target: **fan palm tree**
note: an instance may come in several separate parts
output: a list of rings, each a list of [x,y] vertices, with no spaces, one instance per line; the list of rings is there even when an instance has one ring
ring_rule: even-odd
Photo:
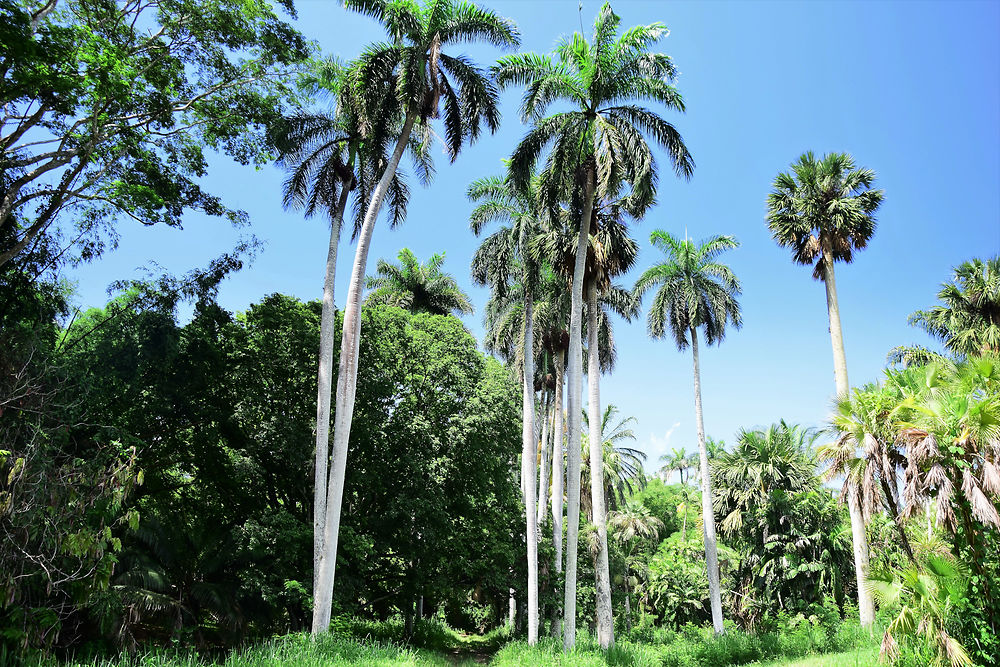
[[[534,296],[538,274],[538,263],[529,251],[529,245],[538,231],[540,210],[533,181],[522,187],[515,187],[507,178],[493,177],[478,180],[471,184],[467,193],[470,199],[479,202],[469,218],[472,230],[478,236],[490,222],[507,223],[485,239],[473,257],[472,272],[474,281],[481,285],[489,285],[501,300],[513,280],[519,281],[520,302],[523,307],[519,361],[522,379],[522,489],[525,506],[528,573],[528,644],[536,644],[538,637],[538,561],[537,556],[538,520],[536,488],[535,381]]]
[[[869,384],[837,399],[830,424],[838,436],[835,442],[820,447],[818,451],[819,458],[830,463],[826,475],[827,479],[843,476],[845,480],[841,495],[848,493],[851,484],[857,488],[863,517],[867,522],[877,506],[884,506],[895,524],[902,548],[910,560],[915,558],[905,531],[901,514],[897,470],[907,459],[898,449],[898,431],[895,416],[900,397],[887,386]],[[856,455],[860,447],[862,456]]]
[[[966,595],[967,579],[959,565],[951,559],[938,555],[929,555],[922,567],[914,561],[897,572],[875,574],[868,582],[869,587],[883,605],[893,608],[898,607],[900,613],[886,626],[879,655],[893,663],[900,656],[899,641],[912,636],[933,652],[933,664],[955,667],[972,666],[973,662],[965,648],[948,630],[951,618]]]
[[[842,153],[831,153],[818,160],[811,151],[802,155],[789,172],[779,173],[768,196],[768,226],[775,241],[782,247],[790,247],[795,263],[813,266],[813,277],[823,281],[826,292],[837,396],[847,395],[849,385],[834,271],[835,261],[852,262],[855,251],[866,247],[876,228],[875,213],[884,199],[884,191],[872,189],[876,174],[868,168],[857,168],[852,156]],[[867,626],[874,621],[874,608],[864,583],[868,568],[868,550],[862,515],[856,489],[850,484],[846,497],[852,523],[861,623]]]
[[[329,454],[329,435],[335,332],[335,307],[334,292],[338,246],[345,213],[351,193],[356,192],[355,209],[360,212],[367,204],[376,162],[386,160],[386,155],[371,152],[380,142],[372,139],[393,131],[383,122],[363,133],[358,115],[358,102],[352,95],[350,80],[352,64],[346,65],[332,58],[319,63],[304,75],[299,85],[311,94],[332,99],[334,107],[331,112],[301,112],[284,119],[274,139],[279,149],[278,163],[289,172],[283,188],[285,207],[304,211],[307,218],[319,213],[328,216],[331,226],[324,282],[320,329],[314,481],[314,588],[318,574],[325,524]],[[391,219],[399,222],[404,216],[409,191],[402,174],[396,172],[390,185]],[[428,153],[417,141],[410,141],[410,152],[422,180],[426,179],[433,169]],[[387,123],[395,119],[390,112],[379,115]],[[367,181],[357,188],[359,177]]]
[[[742,325],[741,311],[737,298],[741,292],[739,281],[727,266],[717,261],[718,256],[726,250],[738,247],[739,243],[731,236],[715,236],[700,244],[687,240],[681,240],[660,229],[651,234],[651,243],[667,255],[667,260],[646,270],[636,283],[635,290],[638,299],[652,287],[658,287],[648,314],[648,331],[654,339],[671,335],[680,351],[691,345],[693,357],[695,409],[700,459],[704,534],[713,623],[716,634],[723,634],[720,582],[712,493],[701,399],[698,330],[704,328],[707,345],[722,343],[729,323],[737,329]]]
[[[408,248],[402,248],[398,254],[399,265],[380,260],[377,264],[377,275],[366,277],[366,287],[373,290],[365,300],[365,304],[396,306],[414,313],[428,313],[437,315],[470,314],[474,311],[469,298],[461,289],[453,277],[441,270],[445,257],[445,253],[436,253],[423,265]]]
[[[364,131],[388,123],[385,117],[399,119],[399,131],[373,135],[373,144],[386,147],[396,138],[388,160],[374,168],[377,172],[358,235],[358,244],[345,309],[336,401],[332,468],[328,488],[327,511],[314,607],[312,634],[327,633],[332,612],[332,598],[347,454],[356,391],[361,322],[360,311],[362,290],[372,234],[384,198],[388,195],[401,158],[415,127],[423,128],[423,136],[429,140],[430,121],[443,113],[445,148],[453,161],[464,143],[476,140],[484,123],[491,132],[499,126],[498,92],[484,72],[468,58],[446,54],[444,48],[460,42],[484,41],[499,47],[517,46],[520,36],[512,22],[464,0],[429,0],[423,7],[411,0],[346,0],[347,7],[364,13],[381,23],[392,41],[371,45],[361,54],[357,67],[352,69],[351,84],[360,109],[359,118]]]
[[[908,320],[941,341],[950,353],[958,356],[1000,353],[1000,256],[988,260],[974,259],[963,263],[955,268],[952,281],[942,284],[937,296],[942,305],[935,306],[928,310],[914,312]]]
[[[661,24],[635,27],[618,36],[619,18],[606,3],[596,18],[592,40],[578,33],[559,42],[554,57],[523,53],[502,58],[494,70],[499,86],[523,85],[522,118],[535,124],[516,149],[509,166],[513,182],[528,182],[542,153],[550,146],[542,181],[542,199],[551,205],[568,199],[574,220],[579,220],[577,252],[572,281],[568,380],[568,519],[565,597],[564,649],[569,650],[575,644],[577,553],[579,523],[580,407],[582,387],[582,325],[587,237],[591,230],[595,198],[616,197],[624,184],[630,191],[632,213],[641,213],[652,203],[655,194],[656,164],[646,139],[647,135],[665,149],[679,175],[690,176],[694,163],[677,130],[655,113],[633,102],[651,100],[681,112],[684,107],[680,96],[670,83],[677,73],[668,55],[650,53],[648,49],[667,33]],[[614,643],[608,584],[598,595],[598,639],[603,648]],[[545,116],[551,104],[567,101],[574,109]]]

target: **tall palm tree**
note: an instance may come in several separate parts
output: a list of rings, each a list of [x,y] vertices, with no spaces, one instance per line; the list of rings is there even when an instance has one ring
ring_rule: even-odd
[[[857,168],[852,156],[842,153],[831,153],[818,160],[811,151],[802,155],[789,172],[779,173],[768,196],[768,226],[775,241],[782,247],[790,247],[795,263],[813,266],[813,276],[825,284],[837,396],[847,395],[849,384],[833,264],[837,261],[852,262],[855,251],[866,247],[876,228],[875,213],[884,199],[884,191],[871,189],[876,174],[868,168]],[[868,549],[863,520],[856,488],[850,484],[846,497],[851,518],[861,623],[866,626],[874,621],[874,607],[864,583],[868,570]]]
[[[927,310],[917,311],[910,316],[909,321],[943,342],[946,349],[954,355],[974,355],[990,353],[1000,353],[1000,256],[985,260],[975,258],[956,267],[951,281],[943,284],[936,297],[942,304]]]
[[[682,112],[683,100],[670,83],[677,73],[668,55],[649,53],[649,47],[667,34],[663,24],[635,27],[618,36],[619,18],[606,3],[596,18],[592,40],[577,32],[559,43],[553,56],[522,53],[500,59],[495,71],[499,86],[523,85],[522,118],[535,124],[516,149],[510,164],[512,181],[523,183],[529,180],[541,155],[550,146],[542,181],[543,199],[551,205],[564,200],[570,201],[575,220],[579,220],[577,254],[574,264],[571,301],[567,412],[569,425],[568,458],[568,521],[565,590],[564,648],[569,651],[575,643],[577,566],[576,559],[579,524],[579,485],[581,426],[583,292],[587,239],[592,223],[595,197],[616,197],[624,184],[631,191],[633,213],[641,213],[654,201],[657,166],[645,137],[649,136],[665,149],[679,175],[690,176],[694,163],[677,130],[655,113],[633,102],[651,100]],[[598,595],[598,636],[602,648],[614,643],[608,584]],[[544,116],[552,103],[567,102],[575,109]]]
[[[351,193],[356,192],[356,210],[365,208],[372,183],[367,182],[358,187],[360,178],[370,181],[375,170],[374,163],[387,157],[371,150],[381,143],[369,140],[392,131],[384,122],[363,133],[358,116],[358,105],[350,87],[351,64],[346,65],[332,58],[319,63],[303,75],[300,86],[314,95],[331,99],[334,105],[331,112],[301,112],[284,119],[274,139],[279,149],[278,162],[289,174],[284,184],[284,207],[303,210],[307,218],[319,213],[329,217],[331,228],[325,272],[320,327],[314,484],[314,589],[318,575],[326,517],[328,465],[330,456],[329,433],[335,334],[335,307],[334,292],[338,246],[345,213]],[[400,221],[405,213],[408,189],[402,175],[397,171],[390,186],[391,219]],[[428,153],[416,142],[410,142],[411,155],[421,175],[428,175],[432,169]],[[387,113],[381,116],[385,122],[392,122],[393,114]]]
[[[532,180],[518,188],[505,178],[493,177],[475,181],[468,189],[469,198],[479,203],[470,216],[471,229],[478,236],[490,222],[507,223],[485,239],[473,257],[472,272],[474,281],[481,285],[489,285],[501,301],[514,279],[519,282],[521,302],[523,306],[519,361],[522,383],[522,488],[525,507],[528,574],[527,615],[529,644],[537,644],[539,623],[538,610],[538,561],[537,557],[538,521],[536,488],[535,383],[534,295],[539,271],[538,263],[528,248],[539,228],[538,219],[541,213]]]
[[[716,260],[723,251],[738,247],[739,243],[731,236],[715,236],[699,244],[689,240],[681,240],[660,229],[651,234],[651,243],[667,255],[667,260],[648,268],[636,283],[635,289],[638,299],[652,287],[658,287],[647,318],[649,334],[656,339],[672,335],[679,350],[692,346],[695,408],[700,460],[704,534],[713,623],[716,634],[723,634],[720,582],[712,493],[701,399],[698,329],[704,328],[707,345],[722,343],[729,323],[738,329],[742,324],[741,311],[737,298],[741,292],[739,281],[728,267]]]
[[[445,253],[435,253],[426,264],[421,264],[414,254],[406,247],[398,252],[398,265],[380,259],[377,264],[377,275],[366,278],[366,287],[373,290],[365,300],[367,304],[396,306],[414,313],[422,312],[439,315],[460,314],[471,314],[474,310],[468,295],[463,292],[453,277],[441,270],[445,257]]]
[[[444,52],[445,47],[461,42],[484,41],[502,48],[519,44],[519,34],[512,22],[464,0],[430,0],[423,6],[407,0],[346,0],[346,5],[379,21],[392,41],[370,45],[362,54],[350,80],[361,112],[359,116],[365,130],[387,123],[386,117],[400,119],[399,131],[373,136],[377,145],[386,146],[396,141],[387,161],[374,168],[378,174],[358,233],[358,244],[345,309],[335,412],[333,463],[328,486],[327,512],[314,607],[312,634],[327,633],[331,616],[341,507],[351,426],[356,391],[361,322],[360,311],[362,290],[372,234],[384,197],[393,197],[391,186],[401,158],[415,127],[420,127],[429,141],[430,121],[443,113],[445,148],[453,161],[464,143],[476,140],[484,123],[491,132],[499,126],[498,92],[488,77],[474,62],[463,56],[452,56]]]

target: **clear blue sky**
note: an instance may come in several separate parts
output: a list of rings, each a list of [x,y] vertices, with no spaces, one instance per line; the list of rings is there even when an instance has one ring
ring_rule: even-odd
[[[726,258],[743,282],[744,328],[701,355],[707,433],[731,443],[739,429],[784,419],[818,427],[828,413],[834,382],[823,286],[771,241],[764,222],[765,199],[773,179],[805,150],[851,152],[859,164],[875,169],[886,196],[873,242],[851,265],[836,266],[851,383],[856,385],[879,378],[887,350],[898,344],[930,342],[905,322],[909,312],[932,305],[937,287],[961,260],[1000,253],[1000,2],[621,2],[613,3],[624,27],[660,20],[672,31],[659,48],[676,60],[688,113],[668,116],[680,130],[698,165],[690,182],[677,181],[665,168],[657,207],[633,231],[643,250],[628,285],[658,257],[647,241],[655,227],[699,238],[718,233],[734,234],[744,245]],[[216,159],[205,185],[251,215],[253,233],[267,244],[251,266],[228,280],[220,292],[221,304],[236,311],[274,291],[312,300],[321,294],[328,229],[320,222],[280,208],[282,175],[272,166],[256,171]],[[478,240],[468,231],[467,182],[496,172],[525,131],[517,116],[518,91],[505,94],[502,130],[466,149],[454,165],[439,157],[437,178],[429,189],[414,188],[406,224],[392,232],[383,224],[376,230],[369,266],[407,246],[423,259],[438,251],[447,251],[446,269],[456,276],[481,312],[488,291],[472,286],[467,269]],[[602,379],[602,398],[638,419],[639,444],[654,460],[669,447],[696,449],[690,353],[680,354],[669,341],[650,341],[643,323],[615,324],[620,360],[613,374]],[[120,249],[74,272],[80,306],[102,305],[111,280],[136,276],[135,269],[154,260],[170,272],[183,273],[230,249],[242,233],[219,220],[190,214],[183,229],[143,228],[124,220]],[[384,38],[374,23],[331,2],[310,0],[298,3],[300,29],[329,53],[352,59],[365,43]],[[580,29],[578,2],[493,2],[485,4],[518,22],[525,51],[548,52],[558,36]],[[354,254],[354,246],[342,245],[338,264],[337,301],[342,304]],[[589,30],[600,3],[583,2],[583,23]],[[500,53],[476,47],[469,53],[488,65]],[[482,330],[480,312],[464,320],[478,338]]]

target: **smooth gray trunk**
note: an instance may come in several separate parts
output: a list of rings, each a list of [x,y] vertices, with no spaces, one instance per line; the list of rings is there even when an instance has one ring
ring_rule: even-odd
[[[589,240],[589,232],[594,206],[594,175],[591,167],[586,176],[586,189],[571,291],[571,308],[567,373],[568,381],[567,417],[568,424],[567,455],[567,530],[564,602],[564,650],[569,652],[575,645],[576,626],[577,564],[580,509],[581,464],[582,338],[583,284]]]
[[[527,601],[528,645],[537,644],[539,619],[538,612],[538,560],[537,556],[538,536],[536,508],[536,469],[537,445],[535,437],[534,360],[533,335],[533,302],[530,292],[526,296],[525,309],[522,381],[523,385],[522,474],[526,520],[526,534],[528,577]]]
[[[553,467],[551,493],[552,493],[553,539],[555,554],[555,568],[560,574],[563,570],[563,515],[564,501],[563,497],[564,489],[564,449],[563,445],[564,435],[564,413],[563,408],[564,388],[563,384],[564,380],[562,350],[554,362],[555,368],[556,392],[554,401],[552,457]]]
[[[867,627],[874,623],[874,603],[870,592],[867,587],[867,578],[869,567],[869,548],[856,484],[848,479],[848,506],[851,523],[854,560],[858,590],[858,606],[861,625]],[[847,396],[850,390],[847,370],[846,357],[837,296],[832,251],[826,243],[823,249],[824,259],[823,281],[825,286],[829,320],[829,327],[834,363],[835,382],[838,397]]]
[[[332,602],[341,511],[349,441],[356,391],[361,325],[361,302],[368,254],[375,225],[383,199],[393,178],[408,141],[416,116],[408,112],[386,169],[375,188],[359,234],[355,260],[345,306],[341,352],[337,385],[333,450],[333,462],[329,477],[324,534],[314,601],[312,635],[328,632],[332,611]]]
[[[337,257],[339,238],[350,190],[349,184],[344,184],[332,222],[326,263],[321,314],[318,371],[318,387],[314,476],[314,502],[313,595],[316,595],[320,560],[326,517],[327,484],[329,457],[329,428],[332,386],[332,376],[335,336],[335,317],[336,311],[334,295]]]
[[[542,421],[541,434],[539,445],[541,462],[539,477],[537,500],[536,525],[540,528],[544,521],[548,508],[547,504],[549,483],[551,450],[548,446],[550,434],[550,400],[547,388],[543,387],[541,405],[541,417]]]
[[[564,475],[563,422],[563,398],[564,394],[563,351],[559,350],[554,361],[556,386],[553,406],[552,479],[551,491],[552,495],[551,509],[553,518],[552,535],[554,549],[555,571],[561,574],[563,570],[563,502]],[[561,634],[559,606],[553,602],[551,613],[551,636],[557,639]]]
[[[718,636],[724,633],[721,599],[721,589],[715,521],[713,505],[714,501],[706,445],[701,394],[699,349],[697,328],[690,329],[692,343],[694,388],[696,423],[699,449],[702,495],[702,508],[707,571],[710,593],[710,598],[713,626],[715,632]]]
[[[607,537],[607,520],[603,466],[603,440],[600,397],[600,364],[599,360],[597,288],[591,281],[588,291],[588,334],[589,446],[592,508],[593,520],[598,536],[599,548],[595,565],[595,575],[597,635],[599,644],[604,650],[614,645],[614,632]]]

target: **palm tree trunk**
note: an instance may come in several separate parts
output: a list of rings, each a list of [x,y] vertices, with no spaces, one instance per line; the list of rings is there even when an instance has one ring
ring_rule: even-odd
[[[712,618],[714,630],[718,636],[724,633],[721,599],[721,587],[712,490],[706,444],[701,395],[699,350],[697,328],[691,327],[696,423],[699,446],[703,525]]]
[[[587,170],[583,210],[574,269],[571,296],[571,307],[568,356],[568,391],[567,410],[569,431],[567,445],[567,533],[564,599],[564,651],[574,648],[576,631],[576,603],[578,539],[580,512],[581,462],[582,341],[583,284],[591,221],[593,214],[595,191],[593,166]]]
[[[547,388],[543,386],[541,404],[542,408],[541,417],[543,421],[539,446],[541,455],[541,464],[538,489],[537,525],[542,526],[548,507],[547,508],[551,451],[548,445],[550,433],[549,423],[550,417],[550,400]]]
[[[868,574],[869,552],[864,522],[858,497],[858,491],[855,483],[848,480],[848,506],[851,523],[854,559],[858,590],[858,604],[861,626],[869,627],[874,621],[874,604],[866,583]],[[847,371],[846,358],[837,297],[834,267],[831,249],[828,242],[824,242],[823,251],[823,280],[826,290],[830,332],[834,363],[836,390],[838,396],[847,396],[850,390]]]
[[[553,420],[552,465],[553,469],[551,490],[552,496],[553,538],[555,567],[556,573],[563,573],[563,489],[564,485],[563,420],[564,375],[563,370],[564,362],[562,349],[557,352],[554,362],[556,385],[553,410]],[[558,604],[552,604],[550,632],[554,639],[561,635]]]
[[[334,296],[337,254],[343,218],[351,188],[345,183],[342,188],[336,210],[332,220],[325,274],[321,315],[320,334],[314,479],[314,503],[313,594],[315,598],[326,517],[327,484],[329,457],[329,428],[335,334],[335,316],[336,312]]]
[[[530,291],[526,294],[523,345],[522,378],[523,394],[522,455],[522,473],[525,507],[528,578],[527,601],[528,645],[536,645],[538,637],[538,562],[537,555],[538,537],[536,507],[535,486],[537,449],[535,437],[534,360],[533,333],[533,300]]]
[[[614,633],[607,536],[607,517],[604,493],[602,418],[600,400],[600,366],[598,348],[598,319],[597,288],[592,280],[588,290],[588,338],[589,440],[590,468],[593,522],[598,533],[599,549],[595,570],[597,633],[600,646],[605,650],[614,644]]]
[[[393,178],[408,141],[416,116],[412,112],[408,112],[393,152],[384,172],[375,188],[359,234],[355,260],[345,306],[341,352],[336,397],[333,451],[333,463],[328,486],[325,527],[314,601],[312,634],[316,635],[328,632],[331,615],[341,509],[346,471],[348,447],[356,391],[361,325],[361,301],[368,255],[374,228],[383,199]]]

